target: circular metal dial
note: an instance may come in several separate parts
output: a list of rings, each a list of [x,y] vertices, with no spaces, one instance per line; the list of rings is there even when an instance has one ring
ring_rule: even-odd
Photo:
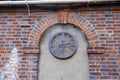
[[[51,38],[49,42],[49,49],[52,55],[56,57],[57,58],[62,59],[66,59],[72,57],[77,49],[77,41],[74,35],[71,34],[67,32],[60,32],[56,34],[52,37]]]

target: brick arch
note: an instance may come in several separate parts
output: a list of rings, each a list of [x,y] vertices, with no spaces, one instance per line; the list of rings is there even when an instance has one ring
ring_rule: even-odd
[[[103,53],[103,47],[99,47],[102,45],[98,42],[100,42],[100,40],[97,33],[95,29],[92,25],[93,24],[90,24],[88,20],[84,18],[81,18],[79,14],[73,14],[69,12],[60,12],[58,13],[49,15],[41,17],[41,19],[37,22],[36,22],[34,27],[30,34],[28,45],[27,45],[28,47],[31,46],[29,43],[33,43],[34,45],[34,47],[38,47],[40,38],[44,31],[46,30],[51,26],[59,23],[64,24],[68,24],[66,23],[72,24],[79,27],[79,28],[83,30],[87,37],[89,45],[88,49],[88,53]]]
[[[99,42],[99,40],[100,40],[96,31],[92,24],[90,23],[89,22],[87,19],[79,17],[81,16],[79,15],[74,15],[74,17],[70,16],[69,20],[68,18],[68,23],[72,24],[79,27],[82,31],[83,30],[88,40],[89,46],[101,46],[97,44],[95,44]]]

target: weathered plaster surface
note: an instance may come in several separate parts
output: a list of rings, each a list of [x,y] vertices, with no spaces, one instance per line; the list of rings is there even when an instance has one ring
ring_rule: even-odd
[[[39,63],[39,80],[89,80],[89,66],[87,52],[87,41],[85,40],[85,36],[84,36],[82,31],[80,29],[73,27],[75,26],[69,25],[56,25],[52,27],[47,30],[42,37],[41,46],[40,44],[41,49],[41,53]],[[75,54],[75,55],[70,58],[66,60],[61,60],[57,59],[51,55],[50,51],[49,53],[48,44],[49,40],[51,37],[53,35],[58,32],[62,32],[60,31],[66,31],[70,32],[74,35],[75,35],[78,41],[78,48]]]

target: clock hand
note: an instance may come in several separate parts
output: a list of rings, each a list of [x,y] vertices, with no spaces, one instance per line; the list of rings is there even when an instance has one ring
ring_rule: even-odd
[[[56,54],[59,47],[59,43],[57,42],[56,44],[56,48],[54,50]]]
[[[63,40],[61,45],[62,49],[62,54],[64,54],[64,49],[65,47],[64,42]]]
[[[67,45],[65,46],[70,45],[69,41],[68,43],[64,43],[64,45]]]
[[[64,38],[64,33],[62,33],[62,35],[60,37],[61,42],[66,41],[64,40],[65,36]]]
[[[65,48],[63,44],[62,46],[62,54],[64,54],[64,48]]]

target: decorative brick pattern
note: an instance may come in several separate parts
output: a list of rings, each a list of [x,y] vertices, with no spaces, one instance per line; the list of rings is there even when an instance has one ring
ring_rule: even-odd
[[[51,26],[55,24],[61,23],[62,24],[67,24],[65,23],[70,24],[72,24],[76,26],[77,26],[84,31],[88,39],[89,46],[88,48],[88,54],[89,53],[104,53],[104,47],[101,47],[101,43],[99,42],[101,42],[95,29],[92,24],[90,24],[88,20],[81,17],[80,18],[80,14],[78,14],[71,12],[73,13],[69,12],[61,12],[57,13],[59,14],[55,13],[51,15],[47,15],[46,13],[46,17],[42,16],[39,22],[35,24],[35,25],[31,33],[29,38],[29,42],[32,42],[32,40],[34,44],[37,44],[32,46],[37,47],[38,47],[39,43],[40,36],[41,36],[43,32]],[[31,50],[30,50],[27,52],[24,53],[28,53],[30,52],[31,54]],[[38,53],[38,51],[34,51],[33,53],[36,53],[34,52]],[[29,44],[28,42],[28,46],[29,48]],[[89,48],[89,47],[93,47],[91,48]],[[49,20],[47,19],[50,18]],[[35,37],[30,37],[33,36]],[[98,50],[99,48],[99,52]]]
[[[5,69],[5,64],[8,64],[11,56],[12,56],[12,49],[17,46],[18,50],[19,61],[18,68],[18,80],[37,80],[38,76],[37,77],[38,65],[38,59],[40,54],[39,45],[41,36],[45,30],[46,30],[53,25],[60,23],[61,24],[66,24],[66,23],[74,25],[78,27],[83,30],[87,38],[89,46],[88,49],[88,53],[90,72],[90,76],[91,80],[119,80],[120,78],[120,53],[119,55],[120,49],[120,32],[120,13],[119,8],[120,6],[115,7],[111,5],[111,8],[106,7],[86,8],[82,8],[76,12],[72,11],[66,11],[68,10],[63,11],[53,12],[46,11],[43,12],[36,9],[35,8],[32,12],[31,10],[31,16],[28,16],[26,12],[27,12],[26,9],[19,9],[15,10],[15,9],[0,10],[0,80],[2,80],[2,74],[4,73]],[[99,54],[99,53],[103,53],[104,54]]]

